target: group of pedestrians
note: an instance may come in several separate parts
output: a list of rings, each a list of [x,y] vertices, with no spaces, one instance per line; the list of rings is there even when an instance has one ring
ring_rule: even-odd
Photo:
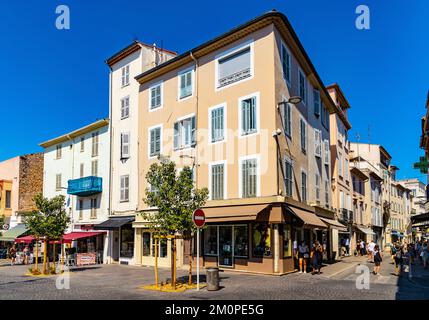
[[[402,272],[405,260],[409,263],[413,265],[417,262],[422,264],[424,269],[427,269],[429,257],[429,250],[427,241],[423,241],[419,240],[414,243],[404,244],[397,242],[391,246],[391,255],[393,262],[395,266],[395,275],[400,276],[401,272]]]
[[[321,271],[324,249],[324,247],[317,240],[312,244],[311,249],[308,246],[303,240],[297,248],[297,253],[299,265],[299,273],[307,273],[307,266],[310,262],[312,269],[312,274],[320,274],[320,269]]]

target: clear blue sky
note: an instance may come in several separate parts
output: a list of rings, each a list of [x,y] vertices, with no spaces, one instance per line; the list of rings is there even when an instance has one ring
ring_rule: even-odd
[[[1,115],[0,160],[21,154],[41,151],[38,143],[75,129],[100,118],[108,116],[108,68],[103,61],[138,37],[142,42],[162,44],[167,49],[183,52],[273,8],[287,15],[325,84],[339,82],[351,105],[350,118],[353,128],[350,134],[351,140],[360,132],[362,142],[368,142],[368,126],[370,134],[370,142],[384,145],[394,158],[394,163],[400,167],[399,178],[422,176],[411,166],[422,153],[418,146],[420,131],[420,118],[425,112],[424,105],[429,84],[429,3],[425,0],[351,0],[307,1],[303,0],[211,1],[162,1],[124,0],[119,2],[96,0],[88,1],[66,0],[22,1],[0,1],[0,53],[2,77],[0,77]],[[61,4],[69,5],[71,13],[71,30],[61,32],[55,28],[55,7]],[[361,32],[355,28],[355,9],[360,4],[367,4],[371,11],[371,30]]]

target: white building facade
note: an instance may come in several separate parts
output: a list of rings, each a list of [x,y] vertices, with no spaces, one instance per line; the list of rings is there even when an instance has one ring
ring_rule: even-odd
[[[110,255],[108,251],[109,233],[93,229],[98,225],[108,219],[109,205],[109,183],[110,141],[109,120],[103,119],[69,133],[40,144],[44,149],[43,195],[49,199],[62,194],[66,197],[66,209],[72,219],[66,234],[75,234],[71,247],[82,253],[91,252],[97,252],[100,261],[107,262]]]

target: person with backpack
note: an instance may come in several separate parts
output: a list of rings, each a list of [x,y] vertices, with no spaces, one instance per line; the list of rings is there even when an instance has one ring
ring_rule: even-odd
[[[373,257],[375,266],[374,269],[373,274],[376,275],[380,273],[382,259],[378,244],[377,246],[376,244],[373,251]]]
[[[402,270],[403,262],[403,254],[404,254],[402,245],[396,244],[395,249],[394,261],[395,265],[395,274],[396,276],[400,276]]]

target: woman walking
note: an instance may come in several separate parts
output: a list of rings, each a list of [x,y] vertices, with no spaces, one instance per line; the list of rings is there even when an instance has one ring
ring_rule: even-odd
[[[311,254],[313,271],[312,270],[312,274],[313,276],[316,272],[316,270],[319,275],[322,264],[323,254],[323,247],[316,241]]]
[[[380,252],[379,247],[378,245],[375,245],[373,253],[374,265],[375,263],[374,272],[373,270],[374,275],[376,275],[380,273],[380,271],[382,259]]]
[[[424,269],[428,268],[427,267],[428,262],[429,258],[429,252],[428,243],[425,241],[421,248],[421,253],[420,255],[422,259]]]
[[[395,262],[395,272],[396,276],[400,276],[402,270],[403,260],[403,256],[404,252],[403,251],[403,247],[397,243],[395,247],[394,264]]]

